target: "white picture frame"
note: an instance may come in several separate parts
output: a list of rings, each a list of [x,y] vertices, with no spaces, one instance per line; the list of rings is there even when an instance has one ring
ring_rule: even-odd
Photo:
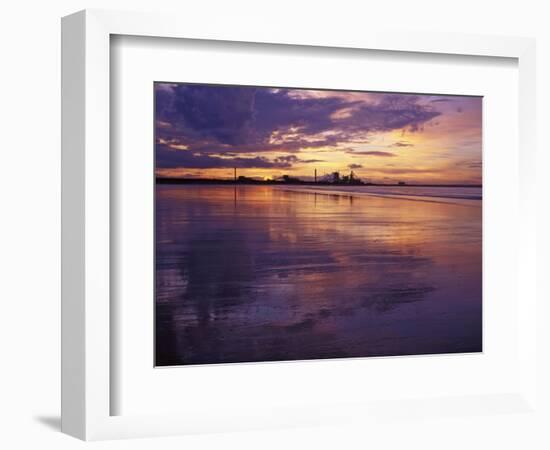
[[[536,324],[537,310],[535,284],[536,208],[534,191],[535,155],[535,43],[533,39],[430,33],[400,33],[370,30],[331,35],[313,26],[307,30],[285,29],[256,22],[237,29],[223,22],[209,28],[198,22],[188,21],[169,15],[87,10],[63,18],[62,25],[62,175],[62,431],[84,440],[140,437],[318,423],[330,423],[338,418],[362,418],[387,415],[390,407],[382,403],[343,405],[327,414],[315,415],[315,405],[293,410],[274,410],[272,414],[259,417],[254,423],[239,423],[234,420],[210,420],[207,416],[193,420],[181,415],[111,415],[111,393],[113,389],[110,376],[112,324],[110,318],[110,219],[110,140],[110,36],[117,35],[292,45],[346,49],[362,49],[386,51],[513,58],[518,60],[519,82],[519,206],[520,215],[517,255],[517,284],[521,297],[518,312],[518,330],[521,367],[516,391],[489,396],[473,395],[467,398],[431,398],[421,402],[405,401],[401,406],[411,411],[430,409],[436,414],[464,414],[497,412],[503,408],[524,411],[537,411]]]

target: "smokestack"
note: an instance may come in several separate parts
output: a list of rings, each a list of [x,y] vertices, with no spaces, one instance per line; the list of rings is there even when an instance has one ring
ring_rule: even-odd
[[[314,182],[317,183],[317,170],[315,167],[314,172]]]
[[[234,169],[234,180],[236,183],[237,179],[237,171],[235,167]]]

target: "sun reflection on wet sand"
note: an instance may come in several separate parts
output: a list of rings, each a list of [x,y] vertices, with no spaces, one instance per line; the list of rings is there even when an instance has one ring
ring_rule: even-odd
[[[378,197],[360,197],[287,191],[268,186],[165,186],[156,187],[156,365],[171,365],[462,352],[481,352],[481,203],[471,206]]]

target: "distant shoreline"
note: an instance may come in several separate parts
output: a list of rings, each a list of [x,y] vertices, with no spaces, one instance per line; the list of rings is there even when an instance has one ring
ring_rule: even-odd
[[[336,187],[357,186],[372,186],[395,187],[404,187],[402,188],[413,187],[470,188],[482,188],[482,184],[402,184],[364,183],[360,184],[344,183],[334,183],[321,181],[317,182],[309,181],[288,181],[288,182],[272,180],[253,180],[255,179],[240,180],[189,178],[171,178],[157,177],[155,181],[157,185],[174,184],[190,184],[213,185],[267,185],[286,186],[290,185],[299,186],[332,186]]]

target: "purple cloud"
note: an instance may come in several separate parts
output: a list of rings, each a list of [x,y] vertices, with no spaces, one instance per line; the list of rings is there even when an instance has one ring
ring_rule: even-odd
[[[365,156],[374,156],[389,157],[393,157],[398,156],[395,154],[390,152],[380,151],[350,151],[349,154]]]
[[[365,96],[365,100],[338,95],[313,96],[310,91],[231,86],[155,83],[156,134],[157,140],[157,167],[271,167],[288,168],[299,162],[317,162],[321,160],[303,160],[290,158],[304,149],[336,148],[340,145],[352,142],[365,142],[370,133],[405,129],[412,132],[419,130],[424,124],[440,114],[434,107],[421,101],[421,97],[415,95],[395,94],[381,94],[375,99]],[[271,151],[290,153],[287,159],[283,156],[272,160],[262,157],[249,158],[245,155]],[[355,153],[360,154],[384,156],[396,156],[388,152]],[[173,152],[170,148],[179,147],[188,150]],[[223,158],[219,155],[226,155],[231,158]]]
[[[290,169],[294,163],[303,163],[322,162],[322,160],[313,159],[303,160],[294,155],[282,156],[271,159],[261,156],[250,157],[234,156],[229,158],[205,153],[198,153],[188,150],[176,150],[164,144],[156,144],[156,168],[161,169],[182,167],[195,169],[218,168],[265,168]]]
[[[410,147],[414,146],[414,144],[404,141],[399,141],[390,145],[389,147],[396,147],[400,148],[405,147]]]

